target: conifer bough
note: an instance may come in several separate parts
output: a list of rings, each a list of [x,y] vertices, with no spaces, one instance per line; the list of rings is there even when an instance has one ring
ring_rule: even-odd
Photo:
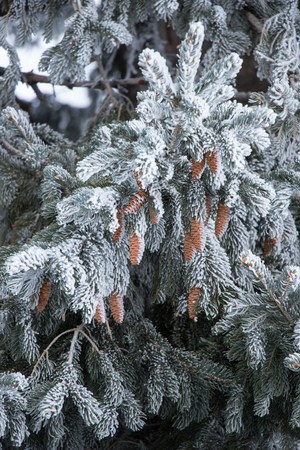
[[[0,71],[0,267],[0,448],[37,450],[130,449],[177,449],[297,449],[300,444],[300,347],[299,155],[299,43],[300,17],[297,2],[267,1],[190,1],[186,0],[122,1],[22,2],[11,0],[0,5],[0,42],[10,63]],[[45,98],[36,82],[77,87],[101,88],[103,92],[91,105],[89,126],[84,125],[84,112],[73,109],[72,123],[82,131],[80,139],[71,141],[48,125],[38,123],[19,107],[15,89],[20,81],[29,84],[42,102]],[[35,33],[50,43],[38,63],[43,75],[21,71],[17,47],[32,39]],[[245,69],[250,60],[256,68],[243,104],[237,102],[237,87],[246,82]],[[89,81],[86,69],[93,60],[97,68]],[[38,105],[41,119],[51,102]],[[61,25],[61,38],[55,45],[52,39]],[[135,98],[131,87],[144,86]],[[181,39],[177,60],[171,56]],[[167,49],[164,42],[171,36],[173,41]],[[125,61],[120,68],[121,54]]]

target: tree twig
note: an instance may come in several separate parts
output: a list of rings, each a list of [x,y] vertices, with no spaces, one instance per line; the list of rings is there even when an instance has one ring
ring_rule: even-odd
[[[288,312],[280,302],[280,301],[270,290],[267,285],[266,281],[262,275],[258,274],[258,277],[267,293],[269,297],[275,304],[287,321],[289,322],[290,326],[294,326],[294,321]]]
[[[288,276],[285,281],[286,281],[286,284],[283,290],[281,295],[278,300],[280,301],[278,302],[283,302],[284,299],[287,293],[290,286],[291,282],[290,276]]]
[[[62,83],[58,84],[61,86],[65,86],[71,89],[75,87],[84,87],[94,89],[99,89],[103,90],[107,88],[107,86],[104,80],[93,81],[89,81],[85,80],[77,82],[72,82],[66,78]],[[31,71],[32,72],[22,72],[22,78],[20,81],[29,85],[32,85],[37,83],[48,84],[53,84],[50,79],[48,75],[37,74]],[[146,85],[147,81],[142,77],[138,77],[134,78],[120,79],[115,79],[109,80],[110,87],[115,87],[122,86],[122,87],[138,85]],[[0,67],[0,76],[4,75],[6,68],[4,67]]]
[[[68,359],[68,364],[72,364],[75,350],[75,346],[78,339],[79,332],[80,332],[82,328],[82,324],[81,326],[76,328],[73,335],[70,347]]]
[[[32,377],[44,356],[47,356],[50,349],[62,336],[74,332],[71,342],[68,358],[68,364],[71,364],[73,360],[75,350],[75,346],[80,332],[89,342],[95,351],[99,354],[101,354],[101,350],[97,346],[95,342],[83,331],[84,326],[85,325],[81,324],[75,328],[72,328],[61,333],[53,339],[50,343],[44,350],[39,357],[33,368],[31,373],[31,377]]]
[[[247,11],[246,14],[248,20],[255,29],[260,33],[262,33],[264,25],[263,24],[254,14],[249,11]]]
[[[2,145],[6,151],[12,155],[22,159],[22,160],[26,159],[24,154],[19,150],[16,148],[11,144],[4,139],[2,138],[0,141],[0,145]]]
[[[53,339],[50,343],[42,353],[35,364],[31,373],[31,376],[34,376],[33,375],[41,361],[43,357],[47,354],[49,350],[54,344],[58,339],[64,335],[68,334],[77,330],[77,327],[65,331],[61,333]]]
[[[101,355],[102,353],[102,352],[98,347],[94,341],[81,329],[82,330],[79,330],[82,335],[89,341],[93,348],[97,353]]]
[[[38,83],[34,83],[30,84],[31,87],[39,100],[44,103],[47,104],[49,103],[48,100],[47,96],[42,93],[37,84]]]
[[[95,61],[96,61],[98,66],[99,72],[101,76],[109,97],[116,106],[116,104],[117,102],[114,96],[114,93],[111,85],[109,81],[108,80],[106,72],[103,66],[102,61],[100,55],[95,55]]]

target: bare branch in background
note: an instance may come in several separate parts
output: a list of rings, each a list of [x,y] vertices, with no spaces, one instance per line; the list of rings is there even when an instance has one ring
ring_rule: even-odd
[[[246,14],[248,20],[255,29],[260,33],[262,33],[264,25],[254,14],[248,11]]]
[[[72,82],[66,79],[59,86],[65,86],[71,89],[75,87],[83,87],[103,90],[107,88],[107,82],[103,80],[92,81],[88,81]],[[22,77],[21,82],[31,85],[38,83],[47,84],[52,84],[52,83],[49,77],[50,76],[37,74],[33,72],[22,72]],[[123,87],[137,85],[143,85],[147,84],[146,80],[142,77],[135,77],[137,78],[119,79],[115,79],[109,80],[110,87],[116,87],[121,86]],[[4,67],[0,67],[0,76],[4,75],[6,68]]]

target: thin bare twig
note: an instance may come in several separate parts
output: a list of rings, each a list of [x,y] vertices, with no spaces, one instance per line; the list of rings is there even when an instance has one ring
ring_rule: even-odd
[[[110,83],[107,78],[107,75],[103,65],[102,62],[100,55],[95,55],[95,60],[97,63],[99,71],[101,76],[109,97],[112,101],[115,106],[118,103],[114,96],[114,92]]]
[[[85,325],[81,324],[75,328],[72,328],[61,333],[53,339],[50,343],[44,350],[40,356],[35,364],[31,373],[32,377],[44,356],[48,357],[48,352],[50,349],[62,336],[74,332],[71,342],[68,358],[68,364],[71,364],[73,360],[75,350],[75,346],[80,332],[89,342],[95,351],[99,354],[101,354],[101,351],[91,337],[89,337],[83,330],[84,326]]]
[[[247,14],[246,15],[248,20],[255,29],[260,33],[262,33],[264,25],[254,14],[249,11],[245,13]]]
[[[74,332],[70,347],[68,359],[68,364],[72,364],[75,350],[75,346],[78,339],[79,332],[80,332],[82,328],[82,324],[81,326],[77,327]]]
[[[82,330],[79,330],[82,335],[89,341],[93,348],[97,353],[101,355],[102,353],[102,352],[98,347],[94,341],[81,329]]]
[[[15,156],[22,159],[22,160],[26,159],[24,155],[21,151],[16,148],[11,144],[4,139],[2,138],[0,141],[0,145],[2,145],[7,152],[14,156]]]
[[[42,102],[46,104],[50,104],[49,103],[47,96],[43,94],[39,88],[36,83],[33,83],[30,85],[32,89],[36,95],[38,99]]]
[[[286,319],[289,322],[290,326],[294,326],[294,321],[290,315],[285,309],[283,305],[281,304],[279,299],[272,293],[268,287],[266,282],[263,276],[258,274],[258,277],[266,291],[269,297],[275,304],[282,314]]]
[[[42,353],[35,364],[31,373],[31,376],[34,376],[33,375],[41,361],[44,356],[47,355],[49,350],[54,344],[58,339],[64,335],[68,334],[77,330],[77,327],[65,331],[61,333],[53,339],[50,343]]]
[[[106,319],[106,326],[108,334],[111,340],[112,340],[112,334],[108,319],[107,317]]]

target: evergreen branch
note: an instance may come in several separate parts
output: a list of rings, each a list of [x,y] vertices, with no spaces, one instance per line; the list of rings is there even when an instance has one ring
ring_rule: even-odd
[[[71,364],[73,359],[75,349],[75,345],[77,341],[79,333],[81,333],[89,342],[95,351],[99,354],[101,354],[101,350],[98,348],[96,344],[83,330],[84,325],[82,324],[75,328],[72,328],[61,333],[53,339],[40,356],[34,366],[30,376],[34,376],[33,375],[44,356],[48,354],[48,352],[53,345],[64,335],[74,332],[71,342],[68,359],[68,364]]]
[[[173,153],[173,152],[177,137],[182,128],[183,127],[179,124],[177,124],[173,130],[172,133],[170,140],[170,141],[168,149],[168,153]]]
[[[26,133],[23,128],[12,114],[10,114],[7,118],[8,121],[12,121],[17,129],[19,130],[20,134],[24,139],[27,143],[31,143],[30,142]]]
[[[33,83],[30,85],[37,97],[40,101],[47,104],[48,102],[47,96],[41,92],[41,91],[37,85],[36,83]]]
[[[32,175],[37,179],[41,179],[42,175],[41,171],[37,170],[34,170],[26,166],[26,156],[18,149],[4,139],[2,139],[4,138],[0,139],[0,144],[9,155],[13,156],[22,160],[21,167],[14,166],[16,169],[23,170],[26,172],[28,172]],[[3,164],[4,162],[2,159],[1,163]]]
[[[111,340],[112,340],[112,334],[108,319],[106,317],[106,325],[108,334]]]
[[[98,354],[99,354],[103,353],[101,351],[93,340],[81,329],[79,331],[90,343],[94,349]]]
[[[64,86],[70,89],[77,87],[81,87],[97,89],[103,90],[107,89],[107,84],[105,80],[90,81],[86,80],[77,82],[72,82],[66,78],[62,83],[58,84],[61,86]],[[31,71],[29,72],[22,72],[21,74],[22,76],[20,81],[27,84],[31,86],[38,83],[45,84],[53,84],[50,79],[49,75],[43,75],[35,73]],[[119,79],[115,79],[109,80],[109,84],[111,88],[120,86],[122,87],[140,85],[146,85],[147,81],[142,77],[134,77],[136,78]],[[4,75],[6,68],[4,67],[0,67],[0,76]]]
[[[258,273],[257,275],[267,293],[269,297],[272,301],[277,307],[292,327],[294,326],[294,321],[290,315],[284,308],[282,304],[280,303],[280,299],[279,299],[272,293],[268,287],[264,278],[262,275],[263,274]]]
[[[13,156],[20,158],[23,160],[25,159],[25,157],[23,153],[19,150],[16,148],[11,144],[4,139],[2,138],[0,142],[0,143],[4,148],[7,152]]]
[[[106,104],[108,103],[108,110],[110,107],[109,100],[111,100],[112,106],[118,109],[118,120],[120,115],[122,107],[120,100],[123,98],[133,111],[134,107],[129,97],[118,91],[114,91],[112,87],[111,83],[108,79],[107,74],[103,65],[100,55],[94,55],[93,60],[97,63],[100,75],[101,75],[107,94],[100,107],[98,116],[102,110],[106,109]],[[128,114],[131,110],[127,107]],[[118,101],[116,97],[120,97]]]
[[[108,93],[108,97],[109,97],[115,105],[117,102],[114,96],[114,91],[113,93],[112,87],[109,81],[108,80],[106,72],[102,63],[102,61],[100,55],[95,55],[95,60],[97,63],[100,74],[103,80],[103,82]]]
[[[291,280],[289,275],[286,279],[286,282],[285,287],[281,295],[278,300],[281,302],[283,301],[286,295],[291,284]]]
[[[38,366],[45,355],[49,353],[48,352],[50,349],[62,336],[72,332],[74,332],[79,328],[77,327],[65,331],[56,336],[44,350],[38,359],[34,366],[30,376],[32,377]]]
[[[94,57],[94,61],[96,61],[98,65],[100,73],[103,79],[95,81],[84,80],[75,82],[66,79],[58,86],[64,86],[70,89],[77,88],[83,88],[103,90],[108,90],[113,96],[112,88],[123,87],[136,86],[140,85],[141,86],[149,84],[144,77],[137,77],[122,79],[113,79],[109,80],[106,76],[103,76],[103,71],[100,69],[101,65],[104,71],[102,63],[99,58]],[[31,71],[29,72],[22,72],[20,81],[25,84],[31,86],[39,100],[45,102],[46,97],[40,90],[37,85],[37,83],[46,84],[53,84],[48,75],[37,74]],[[249,92],[235,92],[234,98],[238,101],[248,101],[249,97]],[[6,68],[4,67],[0,67],[0,76],[4,75]],[[129,99],[125,95],[127,101]],[[119,94],[124,97],[124,95]]]
[[[72,364],[74,354],[75,350],[75,346],[78,339],[79,332],[81,331],[82,325],[81,325],[75,329],[72,339],[69,352],[68,360],[68,364]]]

